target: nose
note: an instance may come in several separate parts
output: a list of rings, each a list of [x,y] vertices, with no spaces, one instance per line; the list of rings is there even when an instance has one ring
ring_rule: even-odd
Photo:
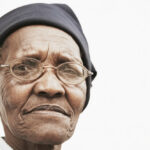
[[[53,72],[49,71],[48,71],[46,72],[45,73],[45,74],[37,80],[33,90],[36,95],[49,98],[60,97],[64,95],[65,93],[65,92],[64,88],[59,80]]]

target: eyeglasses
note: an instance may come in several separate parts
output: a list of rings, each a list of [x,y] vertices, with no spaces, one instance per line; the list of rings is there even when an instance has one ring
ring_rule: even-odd
[[[33,81],[37,79],[41,76],[44,75],[42,74],[48,70],[46,69],[54,69],[58,78],[64,83],[67,84],[78,84],[82,82],[89,76],[93,75],[93,73],[85,68],[83,65],[73,62],[66,62],[61,64],[56,67],[52,66],[47,66],[41,63],[39,60],[32,58],[25,57],[21,59],[17,59],[12,63],[10,65],[6,64],[1,64],[0,67],[9,67],[11,74],[18,79],[25,81]]]

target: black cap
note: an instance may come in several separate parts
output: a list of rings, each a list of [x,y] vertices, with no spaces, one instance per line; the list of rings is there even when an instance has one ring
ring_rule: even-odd
[[[90,59],[88,44],[86,39],[83,33],[82,28],[76,16],[70,7],[64,4],[54,4],[38,3],[34,3],[36,4],[31,4],[20,7],[13,10],[9,12],[0,18],[0,45],[2,45],[5,39],[12,33],[18,29],[25,26],[32,25],[36,25],[36,24],[52,26],[60,29],[66,32],[71,35],[74,40],[76,41],[79,46],[82,58],[82,60],[86,68],[93,72],[94,74],[86,79],[87,89],[86,97],[86,101],[83,110],[86,107],[89,101],[90,95],[90,89],[92,80],[94,79],[96,75],[96,71]]]

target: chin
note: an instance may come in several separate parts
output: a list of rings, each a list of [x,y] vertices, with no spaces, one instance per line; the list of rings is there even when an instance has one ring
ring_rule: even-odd
[[[57,122],[56,120],[46,121],[36,122],[36,121],[29,125],[28,123],[27,125],[20,127],[23,129],[17,131],[17,128],[15,128],[14,134],[15,134],[23,140],[25,140],[32,143],[43,144],[55,145],[59,145],[66,141],[67,140],[72,136],[75,126],[75,124],[71,121],[67,119],[66,121],[65,119],[62,121],[58,120]]]
[[[26,137],[25,141],[26,140],[33,143],[42,144],[58,145],[59,145],[63,143],[71,137],[73,133],[72,130],[67,129],[69,128],[64,128],[56,127],[58,126],[53,127],[50,125],[51,126],[35,131],[37,132],[32,132],[32,134],[30,134],[30,136],[26,136]],[[26,134],[29,135],[28,133]]]

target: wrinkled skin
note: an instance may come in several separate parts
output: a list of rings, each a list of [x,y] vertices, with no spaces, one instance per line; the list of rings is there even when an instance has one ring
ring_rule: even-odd
[[[7,68],[2,68],[0,71],[0,112],[5,132],[5,139],[8,144],[15,150],[39,150],[61,150],[61,144],[72,136],[79,116],[83,108],[85,102],[86,90],[86,85],[85,81],[77,85],[67,85],[61,82],[56,76],[54,71],[50,70],[44,73],[41,77],[34,81],[30,82],[25,82],[21,81],[13,76]],[[72,37],[63,31],[52,27],[40,25],[32,25],[20,29],[11,34],[5,41],[2,48],[0,57],[1,55],[0,63],[5,64],[11,64],[12,61],[17,58],[28,57],[32,57],[41,60],[42,63],[49,65],[56,66],[64,62],[73,61],[77,62],[82,64],[79,48],[75,41],[72,38]],[[23,114],[24,110],[30,110],[30,109],[40,105],[56,105],[64,109],[68,114],[68,116],[54,111],[40,111],[32,113]]]

